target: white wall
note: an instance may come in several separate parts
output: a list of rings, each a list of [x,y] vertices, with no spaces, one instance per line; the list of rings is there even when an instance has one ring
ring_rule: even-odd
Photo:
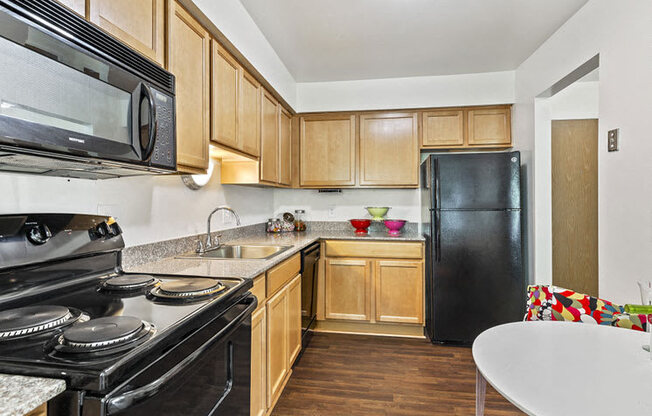
[[[286,101],[291,106],[296,109],[296,82],[281,60],[239,0],[192,0],[200,9],[244,56]]]
[[[651,130],[652,64],[652,2],[633,0],[591,0],[566,23],[517,69],[513,132],[523,153],[534,159],[534,172],[530,163],[528,174],[531,190],[534,186],[534,198],[530,197],[530,214],[536,238],[531,244],[535,253],[533,265],[536,281],[549,282],[551,261],[549,231],[546,215],[549,210],[550,198],[545,186],[550,180],[550,169],[545,150],[549,143],[549,131],[535,120],[545,119],[545,112],[551,110],[537,106],[535,115],[535,97],[596,54],[600,54],[599,109],[600,122],[599,133],[601,143],[606,143],[607,130],[620,127],[621,139],[621,151],[614,153],[606,153],[606,144],[599,147],[599,242],[600,296],[621,303],[638,301],[639,297],[636,281],[640,279],[652,279],[652,143],[648,135]]]
[[[265,221],[273,210],[273,190],[269,189],[221,185],[218,164],[208,185],[200,190],[193,191],[185,187],[178,176],[160,177],[143,176],[96,181],[0,173],[0,214],[39,212],[49,212],[103,214],[115,216],[123,229],[126,246],[131,246],[201,233],[206,231],[206,219],[211,210],[219,205],[230,205],[240,216],[244,226]],[[228,213],[224,219],[219,213],[213,220],[213,229],[231,228],[236,225]]]
[[[599,81],[592,81],[590,82],[575,82],[563,90],[548,99],[548,104],[550,108],[550,116],[551,120],[561,120],[594,119],[599,117]]]
[[[440,76],[397,78],[368,80],[297,83],[297,112],[336,111],[438,107],[512,103],[514,99],[514,71]]]
[[[363,189],[351,190],[343,189],[341,193],[320,193],[316,190],[299,190],[277,189],[274,195],[274,212],[277,216],[284,212],[292,212],[296,209],[305,209],[308,221],[344,221],[357,218],[371,218],[364,207],[371,206],[388,206],[392,207],[388,214],[388,218],[405,219],[411,222],[420,222],[420,206],[418,190],[404,189]]]

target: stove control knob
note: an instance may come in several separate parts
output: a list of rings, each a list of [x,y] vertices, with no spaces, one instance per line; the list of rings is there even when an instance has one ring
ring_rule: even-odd
[[[110,232],[109,227],[106,222],[102,222],[95,228],[94,233],[95,237],[100,238],[107,236]]]
[[[41,225],[36,225],[29,229],[27,233],[27,238],[32,244],[37,245],[41,245],[47,242],[52,236],[52,234],[48,227],[44,224],[39,224]]]

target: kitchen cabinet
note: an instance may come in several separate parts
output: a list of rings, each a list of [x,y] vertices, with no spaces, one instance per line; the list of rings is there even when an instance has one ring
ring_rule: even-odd
[[[297,275],[287,286],[288,309],[288,364],[291,368],[301,350],[301,275]]]
[[[260,167],[260,180],[264,182],[274,183],[278,183],[279,179],[278,159],[279,149],[279,114],[278,116],[279,107],[274,97],[263,89],[261,97],[261,144]]]
[[[246,153],[255,157],[260,156],[260,140],[261,106],[260,102],[261,96],[261,85],[247,72],[241,69],[239,84],[239,99],[238,130],[239,142],[241,146],[241,150]]]
[[[375,266],[375,321],[380,322],[411,323],[416,324],[423,323],[424,296],[423,287],[424,282],[423,277],[422,262],[399,260],[377,260]]]
[[[377,186],[416,187],[418,183],[419,158],[418,113],[373,113],[360,115],[360,167],[359,184],[363,186]]]
[[[435,110],[422,113],[422,138],[421,145],[424,147],[455,147],[464,145],[464,110],[460,109],[445,109],[441,110]]]
[[[478,146],[511,145],[511,114],[509,106],[493,107],[476,108],[467,110],[468,146]]]
[[[282,389],[289,370],[288,353],[288,300],[287,291],[285,287],[268,300],[266,305],[267,315],[267,405],[270,408]]]
[[[501,149],[511,147],[512,143],[511,136],[511,110],[509,105],[437,109],[422,112],[421,148],[448,149],[492,148]]]
[[[356,116],[343,114],[302,116],[300,120],[300,186],[305,187],[326,187],[353,186],[356,182],[356,160],[357,156],[356,149]]]
[[[292,174],[291,170],[292,160],[292,126],[292,115],[280,106],[279,117],[279,153],[278,157],[279,171],[279,183],[283,185],[290,186],[292,181]]]
[[[240,65],[217,41],[211,40],[211,141],[236,149],[241,148],[238,132],[239,90],[240,74]]]
[[[141,0],[137,1],[127,0],[87,0],[89,20],[129,46],[162,66],[164,64],[165,52],[165,0]],[[82,2],[69,0],[65,3],[72,3],[77,12],[76,3],[84,3]],[[172,8],[176,9],[176,5]]]
[[[267,408],[267,370],[266,366],[267,360],[267,342],[266,331],[267,327],[266,310],[265,306],[261,307],[252,316],[251,329],[252,327],[251,346],[251,388],[250,415],[255,416],[261,416],[265,415]]]
[[[362,259],[327,259],[326,264],[325,287],[325,318],[361,321],[369,321],[371,317],[371,265],[369,261]]]
[[[209,100],[210,91],[209,87],[210,67],[210,35],[177,1],[169,1],[168,6],[169,15],[168,22],[168,47],[167,56],[168,62],[167,69],[176,76],[176,114],[177,136],[177,161],[179,171],[189,173],[205,173],[207,169],[209,160],[209,149],[208,144],[210,123]]]
[[[72,10],[78,14],[83,17],[85,17],[86,13],[86,0],[56,0],[60,3]]]

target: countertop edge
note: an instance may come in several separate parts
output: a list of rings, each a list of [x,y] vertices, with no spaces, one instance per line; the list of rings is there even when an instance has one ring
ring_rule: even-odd
[[[0,374],[0,416],[21,416],[35,409],[66,390],[66,382],[61,379],[55,379],[18,375]]]

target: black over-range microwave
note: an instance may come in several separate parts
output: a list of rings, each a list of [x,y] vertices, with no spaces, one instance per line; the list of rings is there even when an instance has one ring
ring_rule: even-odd
[[[0,0],[0,170],[58,176],[99,179],[148,173],[170,173],[176,171],[175,88],[174,76],[53,0]]]

